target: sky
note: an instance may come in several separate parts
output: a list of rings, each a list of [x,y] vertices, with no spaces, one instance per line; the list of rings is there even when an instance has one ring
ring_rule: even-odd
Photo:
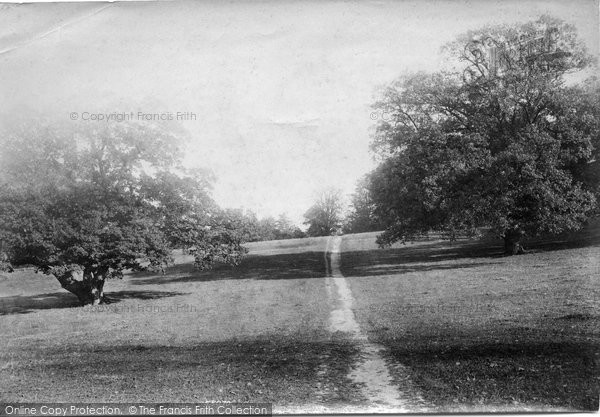
[[[372,130],[379,116],[370,109],[379,89],[405,72],[436,70],[441,64],[440,47],[466,31],[490,24],[524,22],[548,13],[574,24],[592,53],[599,54],[598,1],[581,0],[569,1],[383,1],[294,1],[233,1],[0,4],[0,113],[8,116],[25,113],[49,115],[67,121],[72,117],[91,119],[95,114],[132,113],[186,114],[190,120],[180,121],[190,135],[185,164],[210,169],[217,177],[212,195],[223,207],[248,208],[262,217],[284,213],[299,224],[320,188],[335,187],[350,195],[358,179],[375,166],[369,148]],[[84,120],[88,123],[118,123],[111,121]]]

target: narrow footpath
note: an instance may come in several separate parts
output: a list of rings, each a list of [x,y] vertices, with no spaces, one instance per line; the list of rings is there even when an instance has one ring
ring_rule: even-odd
[[[329,393],[323,378],[330,373],[331,358],[325,353],[322,358],[317,373],[318,378],[315,382],[318,389],[316,403],[293,406],[274,406],[274,412],[279,414],[342,414],[411,413],[421,413],[430,411],[410,380],[409,374],[403,364],[388,362],[384,359],[385,347],[371,342],[361,328],[356,319],[353,308],[354,299],[347,280],[340,271],[342,236],[332,236],[328,238],[324,254],[324,260],[326,268],[326,295],[331,305],[331,309],[328,326],[331,333],[348,339],[360,350],[347,378],[361,388],[361,396],[365,401],[360,405],[337,405],[328,404],[327,397]],[[394,380],[389,369],[393,369]]]
[[[330,295],[334,306],[330,316],[330,329],[331,333],[342,332],[355,341],[360,350],[359,360],[349,375],[350,379],[363,387],[363,396],[369,400],[359,412],[380,413],[400,413],[424,411],[423,400],[410,383],[407,373],[400,364],[393,364],[397,374],[404,374],[402,393],[397,389],[383,357],[384,347],[370,342],[357,321],[353,309],[354,299],[346,278],[342,274],[340,268],[340,251],[342,240],[342,236],[331,236],[328,241],[325,259],[329,277],[335,289]]]

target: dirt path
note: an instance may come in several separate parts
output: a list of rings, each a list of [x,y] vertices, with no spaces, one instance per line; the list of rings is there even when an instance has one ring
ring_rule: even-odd
[[[422,399],[411,385],[407,375],[403,380],[403,388],[401,393],[394,384],[386,362],[383,358],[384,347],[370,342],[356,320],[353,309],[354,298],[346,280],[340,270],[340,249],[342,240],[342,236],[334,236],[329,239],[325,258],[329,275],[335,289],[332,295],[334,308],[330,316],[330,332],[345,332],[352,340],[356,341],[361,350],[360,359],[355,368],[348,376],[363,387],[363,395],[371,401],[367,406],[368,412],[386,412],[390,413],[424,411]],[[393,364],[402,371],[400,364]],[[329,252],[329,259],[326,258]]]

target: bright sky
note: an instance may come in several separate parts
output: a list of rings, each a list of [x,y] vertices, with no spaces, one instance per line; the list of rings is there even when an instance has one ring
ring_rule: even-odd
[[[598,1],[371,1],[215,1],[148,3],[68,3],[0,6],[0,113],[9,114],[22,107],[68,120],[71,113],[142,112],[193,112],[197,118],[183,123],[192,136],[187,163],[209,168],[218,176],[213,196],[224,206],[249,208],[261,216],[286,213],[298,223],[320,187],[335,186],[350,194],[358,178],[374,166],[368,149],[373,122],[370,108],[377,87],[389,82],[405,71],[434,70],[439,64],[439,47],[464,31],[489,24],[531,20],[546,12],[575,24],[591,51],[598,53]]]

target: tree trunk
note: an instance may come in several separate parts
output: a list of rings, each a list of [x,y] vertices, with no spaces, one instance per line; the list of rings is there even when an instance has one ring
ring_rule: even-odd
[[[504,237],[504,251],[506,255],[513,255],[522,254],[526,252],[522,245],[521,241],[524,235],[523,231],[516,229],[510,229],[505,232]]]
[[[97,272],[86,271],[82,272],[73,271],[69,271],[62,274],[53,274],[57,279],[63,288],[77,296],[81,304],[85,305],[89,304],[96,305],[106,302],[103,290],[105,279],[105,274]]]

